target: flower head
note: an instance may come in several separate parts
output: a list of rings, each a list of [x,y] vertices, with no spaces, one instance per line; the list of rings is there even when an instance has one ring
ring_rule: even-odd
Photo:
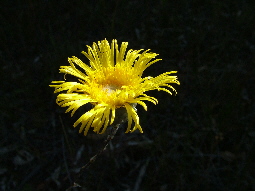
[[[97,133],[104,133],[108,126],[113,124],[117,117],[119,108],[125,109],[127,115],[128,125],[126,132],[132,132],[138,129],[143,133],[135,107],[137,103],[142,106],[147,110],[147,107],[144,101],[149,101],[155,104],[158,102],[156,98],[146,95],[145,92],[152,90],[163,90],[172,95],[171,90],[176,92],[174,88],[168,83],[173,83],[180,84],[176,76],[171,76],[172,73],[176,73],[176,71],[167,72],[155,77],[142,77],[144,71],[147,67],[162,59],[153,59],[159,54],[141,50],[130,50],[126,51],[128,43],[123,41],[119,50],[117,40],[113,40],[110,46],[107,40],[102,40],[97,43],[93,43],[92,47],[88,46],[88,51],[83,53],[89,60],[90,66],[84,63],[76,57],[68,58],[70,66],[60,66],[60,73],[70,74],[77,77],[79,82],[53,81],[51,87],[55,87],[54,93],[65,92],[58,95],[56,101],[61,107],[68,107],[67,112],[71,111],[71,117],[78,108],[88,103],[94,104],[94,108],[85,113],[74,123],[74,127],[81,123],[80,129],[80,133],[84,131],[84,135],[86,135],[90,127],[94,128],[93,131]],[[130,128],[134,120],[134,128]]]

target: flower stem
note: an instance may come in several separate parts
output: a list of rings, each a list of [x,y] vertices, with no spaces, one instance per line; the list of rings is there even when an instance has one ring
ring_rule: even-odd
[[[78,180],[80,179],[80,178],[83,174],[85,170],[89,168],[92,164],[93,163],[95,162],[99,155],[100,156],[104,150],[106,150],[107,147],[110,142],[114,137],[119,128],[120,124],[120,123],[112,127],[110,134],[108,135],[106,141],[105,139],[105,144],[103,148],[101,149],[92,157],[90,159],[85,165],[81,167],[79,172],[77,174],[75,180]],[[66,191],[71,191],[71,189],[77,187],[82,187],[77,183],[74,180],[74,184],[67,189]]]

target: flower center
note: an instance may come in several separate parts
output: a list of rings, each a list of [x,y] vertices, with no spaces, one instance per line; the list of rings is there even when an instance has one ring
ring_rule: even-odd
[[[112,85],[106,84],[108,85],[103,86],[102,90],[106,92],[108,95],[113,93],[116,92],[122,88],[116,85]]]

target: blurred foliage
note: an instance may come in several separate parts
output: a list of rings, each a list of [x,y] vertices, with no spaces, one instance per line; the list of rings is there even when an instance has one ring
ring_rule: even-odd
[[[78,117],[78,113],[72,118],[56,105],[53,90],[48,86],[52,80],[62,80],[64,75],[58,74],[59,65],[68,65],[67,57],[76,56],[87,62],[81,51],[86,50],[86,46],[105,38],[109,40],[116,38],[118,42],[127,41],[132,49],[150,49],[164,59],[146,70],[146,75],[155,76],[166,71],[177,70],[181,85],[176,88],[178,92],[177,96],[170,96],[163,92],[149,92],[160,100],[157,106],[149,103],[147,112],[138,106],[139,114],[144,133],[124,134],[121,128],[109,148],[91,167],[81,181],[82,187],[73,190],[130,190],[134,191],[143,190],[213,190],[255,190],[255,156],[254,152],[255,138],[255,104],[254,100],[255,90],[255,72],[254,68],[255,54],[255,2],[247,0],[221,0],[191,1],[181,0],[177,1],[163,0],[156,1],[148,0],[79,0],[75,1],[61,0],[36,0],[10,1],[2,0],[0,8],[0,63],[1,98],[0,169],[0,190],[37,191],[64,190],[72,184],[76,173],[103,145],[105,135],[96,135],[92,133],[86,138],[71,127]],[[78,112],[85,112],[89,107]]]

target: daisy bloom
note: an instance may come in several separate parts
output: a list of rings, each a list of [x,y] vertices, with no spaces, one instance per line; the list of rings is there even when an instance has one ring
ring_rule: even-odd
[[[158,54],[142,50],[126,50],[128,43],[123,41],[119,49],[117,40],[112,40],[111,44],[106,40],[102,40],[97,43],[93,43],[92,47],[88,46],[88,52],[81,52],[89,59],[89,66],[76,57],[68,58],[70,66],[60,66],[60,73],[69,74],[78,78],[78,82],[56,81],[52,81],[51,87],[55,88],[54,93],[65,92],[58,95],[56,101],[59,106],[64,107],[68,107],[67,112],[71,111],[71,117],[78,108],[86,104],[91,103],[94,107],[85,113],[74,123],[74,127],[81,124],[79,132],[84,132],[85,136],[91,126],[94,132],[99,133],[104,133],[108,126],[113,125],[117,118],[118,112],[124,109],[128,123],[126,133],[135,131],[137,128],[142,134],[143,132],[139,122],[139,118],[135,107],[138,103],[147,111],[147,107],[144,101],[149,101],[157,105],[158,100],[145,94],[148,90],[162,90],[172,95],[171,91],[177,92],[169,83],[180,84],[176,76],[170,76],[178,71],[165,72],[156,77],[147,76],[142,78],[143,73],[145,69],[161,59],[154,59]],[[133,122],[133,127],[131,127]]]

